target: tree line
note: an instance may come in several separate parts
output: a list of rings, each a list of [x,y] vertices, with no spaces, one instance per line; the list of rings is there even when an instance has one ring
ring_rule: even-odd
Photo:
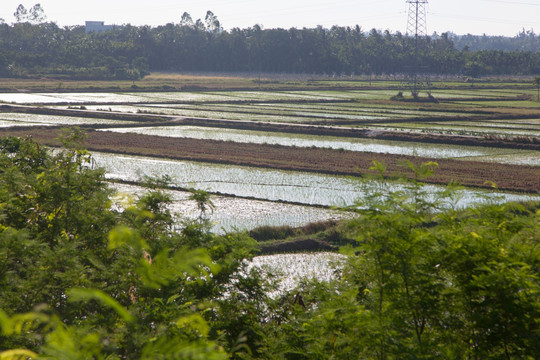
[[[523,29],[514,37],[478,35],[467,34],[463,35],[449,34],[450,37],[455,44],[457,49],[460,50],[466,48],[472,51],[485,50],[496,50],[513,51],[520,50],[537,52],[540,51],[540,36],[535,33],[532,29],[528,30]]]
[[[466,46],[459,51],[447,32],[437,37],[422,37],[417,40],[399,33],[382,32],[375,29],[366,32],[360,26],[350,27],[315,28],[263,29],[257,25],[244,29],[223,30],[216,16],[209,11],[204,21],[193,21],[186,12],[178,24],[171,23],[157,27],[124,25],[109,31],[86,34],[83,26],[60,27],[51,22],[36,23],[28,20],[24,11],[19,11],[22,21],[12,24],[0,23],[0,77],[31,77],[46,76],[60,78],[97,79],[137,79],[150,71],[264,72],[275,73],[360,74],[408,74],[415,68],[422,73],[472,76],[495,75],[528,75],[540,73],[540,52],[527,50],[472,50]],[[35,11],[31,18],[45,16]]]

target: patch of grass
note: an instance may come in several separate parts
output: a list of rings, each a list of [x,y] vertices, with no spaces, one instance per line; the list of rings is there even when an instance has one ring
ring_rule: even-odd
[[[289,226],[260,226],[249,231],[248,235],[257,241],[262,242],[272,240],[285,239],[295,234],[295,229]]]
[[[299,229],[301,233],[301,234],[306,235],[314,234],[326,231],[326,230],[335,228],[336,227],[338,223],[336,221],[332,220],[327,220],[329,221],[325,221],[313,222],[308,224]]]
[[[249,236],[260,242],[275,240],[282,240],[290,238],[294,239],[300,237],[304,238],[309,235],[319,235],[318,237],[322,239],[326,237],[323,233],[328,231],[333,232],[338,224],[338,221],[333,220],[313,222],[301,227],[295,228],[288,226],[261,226],[253,229],[248,232]]]
[[[265,235],[268,235],[268,239],[260,243],[260,251],[265,254],[272,253],[297,252],[336,251],[339,247],[354,242],[353,237],[349,236],[350,231],[347,231],[347,221],[341,222],[333,220],[326,221],[314,222],[298,228],[285,227],[281,226],[277,227],[272,227],[266,226],[252,230],[249,234],[254,233],[260,237],[261,229]]]

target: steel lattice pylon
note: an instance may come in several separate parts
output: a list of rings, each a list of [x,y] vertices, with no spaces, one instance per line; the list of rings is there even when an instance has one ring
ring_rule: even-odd
[[[415,61],[412,70],[410,83],[412,88],[411,91],[414,97],[417,97],[418,92],[419,50],[419,38],[427,36],[426,17],[426,8],[427,0],[408,0],[406,1],[409,5],[407,27],[407,36],[414,36],[414,51]]]
[[[407,35],[411,36],[420,37],[427,35],[426,16],[426,4],[429,2],[426,0],[406,0],[409,5],[408,13],[407,30]]]

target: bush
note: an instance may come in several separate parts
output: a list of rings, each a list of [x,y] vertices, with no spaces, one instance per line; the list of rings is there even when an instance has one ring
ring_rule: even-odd
[[[296,233],[293,228],[289,226],[262,226],[254,229],[248,232],[249,236],[258,241],[263,241],[284,239],[288,237],[292,236]]]

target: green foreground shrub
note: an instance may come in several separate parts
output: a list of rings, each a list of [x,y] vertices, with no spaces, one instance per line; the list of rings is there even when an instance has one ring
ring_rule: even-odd
[[[192,198],[201,203],[201,218],[184,224],[182,232],[174,231],[173,217],[167,209],[171,199],[160,187],[160,179],[149,183],[150,189],[119,211],[112,206],[111,193],[101,169],[93,169],[91,157],[81,146],[84,135],[76,131],[64,135],[64,150],[52,153],[32,141],[12,138],[0,139],[0,359],[48,358],[53,359],[330,359],[537,359],[540,354],[540,245],[540,204],[492,204],[464,210],[440,209],[438,200],[427,202],[422,195],[422,179],[433,171],[437,164],[409,165],[417,176],[406,189],[393,193],[383,187],[359,205],[359,216],[344,227],[357,243],[342,250],[349,256],[338,280],[326,284],[307,279],[293,292],[270,299],[271,276],[247,268],[245,260],[256,254],[256,242],[245,234],[212,235],[204,218],[208,197],[196,191]],[[456,193],[450,190],[443,195],[452,200]]]

